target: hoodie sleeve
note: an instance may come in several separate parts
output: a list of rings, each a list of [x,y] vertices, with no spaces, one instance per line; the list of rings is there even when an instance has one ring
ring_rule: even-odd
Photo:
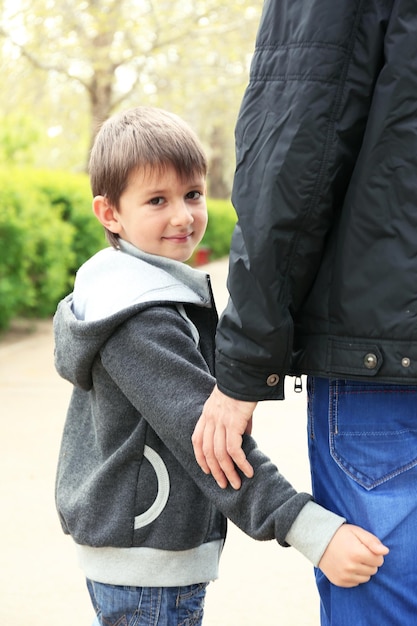
[[[242,487],[238,492],[229,487],[224,490],[220,489],[212,477],[204,474],[196,462],[192,447],[191,436],[204,404],[214,385],[214,380],[208,371],[207,365],[200,353],[187,323],[173,307],[153,307],[142,312],[125,323],[110,339],[101,352],[101,362],[116,384],[174,455],[210,501],[248,535],[259,540],[276,540],[283,546],[288,545],[286,537],[301,511],[305,511],[298,528],[294,527],[293,542],[302,553],[316,564],[334,533],[344,520],[313,503],[307,493],[298,493],[280,473],[275,465],[260,451],[252,437],[244,437],[244,450],[255,470],[255,477],[249,480],[243,477]],[[309,526],[309,538],[307,543],[303,537]],[[319,526],[314,523],[318,518],[323,522]]]

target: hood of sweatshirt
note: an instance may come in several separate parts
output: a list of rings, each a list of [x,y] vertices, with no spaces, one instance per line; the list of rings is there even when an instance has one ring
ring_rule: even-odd
[[[59,374],[73,384],[87,390],[92,386],[91,369],[97,354],[102,346],[120,324],[143,309],[161,304],[192,304],[202,307],[211,307],[211,291],[207,274],[176,261],[142,252],[128,242],[120,241],[120,250],[109,248],[100,251],[91,258],[78,270],[73,291],[59,303],[54,319],[55,349],[55,365]]]

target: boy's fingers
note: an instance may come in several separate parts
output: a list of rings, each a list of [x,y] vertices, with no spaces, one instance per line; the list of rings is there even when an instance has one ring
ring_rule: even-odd
[[[390,549],[386,546],[375,537],[374,536],[367,545],[367,546],[375,555],[379,555],[384,556],[388,554]]]
[[[389,548],[382,543],[374,534],[369,532],[362,528],[357,526],[352,526],[353,531],[362,544],[369,550],[376,555],[384,556],[389,553]]]

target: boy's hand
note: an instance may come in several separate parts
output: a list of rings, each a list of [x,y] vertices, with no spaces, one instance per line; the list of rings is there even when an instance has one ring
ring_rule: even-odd
[[[245,402],[231,398],[222,393],[216,386],[204,406],[202,414],[195,428],[192,441],[197,462],[206,474],[212,473],[213,477],[221,488],[225,488],[229,481],[234,489],[239,489],[241,485],[241,480],[236,470],[235,464],[249,479],[253,476],[253,469],[247,460],[242,448],[242,437],[244,433],[251,433],[252,415],[257,402]]]
[[[384,561],[384,555],[388,554],[389,549],[381,543],[377,537],[360,527],[344,523],[336,532],[323,555],[318,566],[330,581],[334,584],[343,587],[354,587],[369,581],[371,576],[375,574]]]

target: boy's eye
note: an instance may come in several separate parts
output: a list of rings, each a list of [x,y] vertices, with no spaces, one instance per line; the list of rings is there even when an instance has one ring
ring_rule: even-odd
[[[198,200],[202,195],[203,194],[199,191],[195,190],[194,191],[190,191],[186,196],[187,199],[196,200]]]
[[[157,197],[150,199],[149,203],[152,205],[158,206],[164,202],[164,198],[162,197]]]

